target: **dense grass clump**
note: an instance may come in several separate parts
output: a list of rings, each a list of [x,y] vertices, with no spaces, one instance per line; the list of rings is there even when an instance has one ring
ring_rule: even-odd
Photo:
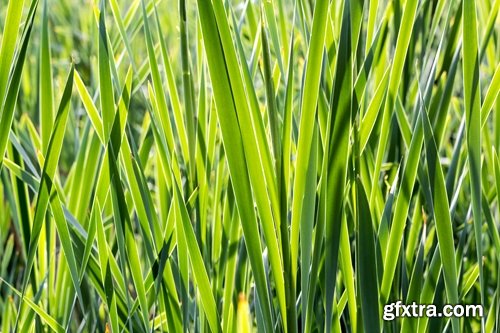
[[[0,332],[310,332],[500,332],[500,158],[500,35],[499,0],[0,0],[0,301]],[[384,319],[384,305],[400,300],[404,304],[480,304],[485,316]]]

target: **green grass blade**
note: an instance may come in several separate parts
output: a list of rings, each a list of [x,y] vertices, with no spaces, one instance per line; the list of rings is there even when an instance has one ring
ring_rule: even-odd
[[[484,281],[482,259],[483,255],[482,242],[481,184],[481,101],[479,75],[479,62],[476,13],[476,0],[464,0],[463,13],[463,70],[464,100],[466,124],[466,134],[470,177],[472,204],[474,220],[474,229],[476,242],[477,258],[479,266],[481,293],[481,303],[484,304],[485,298]]]
[[[434,217],[436,224],[439,248],[441,255],[448,302],[451,304],[458,304],[457,270],[455,263],[455,253],[452,224],[448,202],[448,199],[442,167],[440,162],[436,143],[427,114],[421,110],[421,119],[423,125],[427,155],[426,153],[430,183],[433,191],[433,199]],[[457,318],[453,318],[452,321],[453,330],[455,333],[459,332],[459,323]]]
[[[194,278],[200,292],[202,305],[212,332],[220,332],[221,330],[219,317],[216,304],[211,290],[210,283],[199,247],[195,235],[194,231],[190,222],[188,213],[185,205],[181,200],[180,190],[176,187],[174,197],[177,202],[178,209],[180,210],[180,226],[183,230],[183,234],[186,242]]]
[[[247,169],[243,152],[243,146],[234,104],[234,100],[231,91],[230,81],[226,71],[226,65],[223,60],[223,51],[220,43],[205,43],[205,49],[211,78],[219,78],[212,81],[215,101],[228,163],[233,185],[237,206],[241,216],[246,216],[242,222],[242,226],[250,261],[255,279],[259,300],[264,316],[266,331],[271,332],[273,327],[266,278],[262,259],[260,238],[254,208],[249,203],[253,202],[251,192],[250,182],[248,178]],[[202,33],[205,38],[219,35],[212,6],[204,1],[197,1],[202,29]]]
[[[406,1],[401,24],[398,34],[396,48],[391,69],[386,100],[382,118],[380,137],[380,143],[377,150],[374,173],[373,172],[372,190],[370,196],[370,206],[374,204],[375,193],[378,189],[379,178],[380,170],[385,153],[389,134],[390,121],[397,97],[405,60],[412,32],[418,5],[418,0],[410,0]]]
[[[316,115],[316,107],[318,100],[320,85],[321,67],[323,60],[323,52],[326,32],[326,28],[330,1],[316,1],[312,26],[311,40],[307,52],[307,62],[305,70],[304,85],[301,92],[301,105],[300,109],[302,113],[300,120],[298,141],[297,146],[297,158],[293,188],[294,197],[292,202],[291,243],[291,253],[292,275],[296,280],[299,245],[299,228],[305,190],[308,165],[307,160],[310,154]]]
[[[40,122],[41,128],[42,150],[43,154],[45,155],[47,151],[53,124],[54,117],[53,102],[52,64],[51,47],[49,32],[48,13],[48,7],[47,0],[43,0],[42,21],[40,55],[40,107]]]
[[[0,100],[0,157],[0,170],[2,169],[3,159],[6,150],[8,137],[12,125],[16,101],[20,87],[22,72],[27,54],[27,50],[32,31],[35,14],[38,6],[38,0],[33,0],[30,9],[21,41],[19,51],[14,61],[8,85],[6,90],[5,97]],[[10,35],[4,36],[2,43],[2,61],[7,62],[8,58],[12,58],[9,54],[14,51],[12,49],[15,42],[9,41]],[[12,10],[11,19],[17,21],[14,17],[16,15],[14,5],[12,5]],[[1,75],[7,75],[8,71],[2,68]],[[8,64],[1,64],[7,68]],[[9,3],[13,3],[11,0]]]
[[[115,107],[113,88],[111,77],[110,59],[112,56],[108,44],[107,33],[105,19],[105,5],[106,1],[102,0],[100,1],[99,24],[98,23],[99,31],[99,42],[98,46],[99,52],[98,62],[99,66],[99,84],[100,90],[99,94],[103,125],[103,134],[105,142],[107,142],[109,138],[113,123]]]
[[[361,316],[363,320],[364,332],[380,332],[380,317],[379,313],[376,256],[373,227],[370,209],[364,188],[359,178],[356,181],[356,193],[358,205],[357,218],[357,230],[356,235],[357,243],[357,274],[358,290],[360,295],[361,311]]]
[[[9,79],[10,70],[13,63],[14,54],[16,47],[17,38],[19,33],[19,27],[24,6],[24,0],[19,1],[9,1],[8,4],[7,11],[2,33],[2,42],[0,48],[0,106],[3,106],[5,96],[9,87],[7,84]],[[0,115],[4,112],[2,111]]]
[[[329,127],[332,131],[327,138],[328,142],[325,155],[328,160],[327,183],[327,199],[329,204],[326,208],[325,249],[325,260],[331,264],[325,266],[326,312],[326,330],[330,331],[331,319],[330,315],[333,311],[333,304],[335,285],[330,281],[335,281],[338,267],[338,256],[340,245],[341,224],[344,207],[349,156],[349,144],[353,110],[356,106],[353,97],[353,79],[352,66],[353,62],[352,51],[352,37],[351,26],[352,10],[349,2],[344,5],[340,40],[337,55],[337,63],[340,64],[336,68],[330,111],[331,115]]]

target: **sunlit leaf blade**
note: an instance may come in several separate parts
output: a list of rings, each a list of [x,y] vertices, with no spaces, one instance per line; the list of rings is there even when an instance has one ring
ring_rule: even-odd
[[[484,280],[482,262],[483,255],[482,240],[481,185],[481,101],[479,75],[479,60],[477,34],[476,5],[476,0],[464,0],[463,11],[463,76],[467,147],[469,164],[472,206],[474,219],[474,228],[476,244],[477,261],[479,265],[481,292],[481,300],[483,304],[485,300]]]

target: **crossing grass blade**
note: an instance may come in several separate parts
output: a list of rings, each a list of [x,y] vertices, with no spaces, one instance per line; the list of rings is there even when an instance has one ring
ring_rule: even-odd
[[[41,307],[31,300],[29,298],[23,297],[23,302],[26,302],[27,305],[36,312],[49,327],[55,332],[59,333],[63,333],[64,332],[64,328],[51,316],[44,311]],[[19,297],[22,297],[22,293],[6,282],[4,281]]]
[[[59,109],[55,120],[54,129],[51,136],[41,177],[41,181],[37,199],[31,236],[29,243],[27,258],[27,269],[24,273],[23,282],[23,294],[25,291],[34,261],[39,239],[40,233],[43,226],[44,218],[49,202],[53,184],[57,169],[57,164],[62,148],[63,141],[70,108],[70,101],[73,84],[73,76],[74,70],[72,66],[69,74],[64,92],[59,105]]]
[[[213,296],[211,292],[210,282],[208,278],[208,275],[204,267],[203,260],[196,240],[194,231],[190,223],[188,213],[184,203],[180,203],[180,192],[178,188],[176,188],[174,197],[177,202],[178,208],[180,210],[178,218],[181,223],[181,227],[183,230],[183,234],[187,243],[188,250],[195,281],[200,291],[203,308],[212,332],[218,332],[221,330],[219,317]]]

